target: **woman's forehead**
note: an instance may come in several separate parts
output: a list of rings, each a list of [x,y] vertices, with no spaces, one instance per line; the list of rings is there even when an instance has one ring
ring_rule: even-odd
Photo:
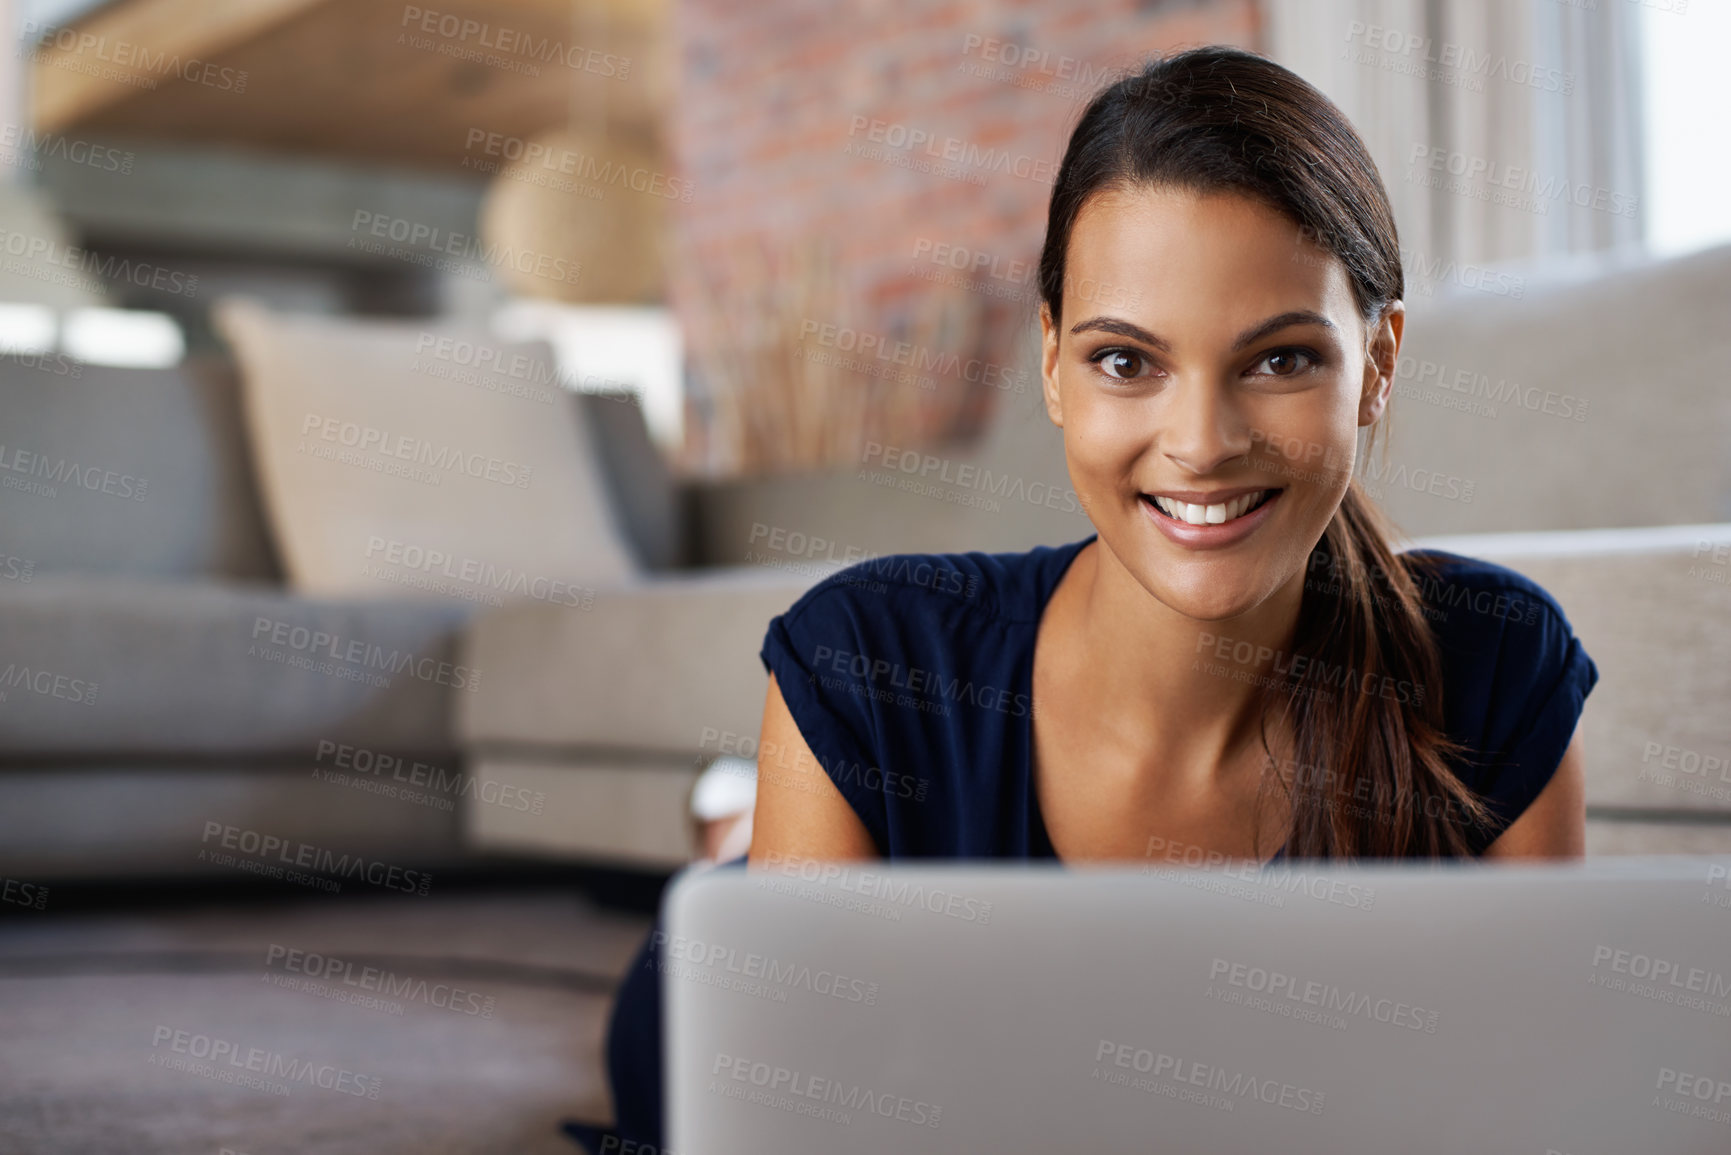
[[[1072,228],[1066,259],[1066,312],[1094,304],[1078,287],[1088,283],[1117,285],[1119,300],[1133,302],[1128,311],[1152,320],[1196,311],[1269,314],[1308,308],[1329,316],[1344,328],[1357,315],[1350,280],[1343,262],[1315,244],[1297,222],[1261,200],[1230,192],[1199,193],[1169,186],[1130,185],[1105,189],[1085,202]]]

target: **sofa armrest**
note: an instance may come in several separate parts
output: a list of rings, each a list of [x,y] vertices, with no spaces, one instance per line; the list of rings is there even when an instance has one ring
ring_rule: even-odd
[[[462,640],[463,661],[484,663],[488,677],[458,704],[457,735],[466,749],[516,747],[639,751],[664,754],[720,754],[723,736],[756,738],[768,679],[757,656],[769,622],[837,566],[814,566],[795,572],[752,566],[693,572],[599,592],[581,608],[535,603],[510,605],[476,617]]]

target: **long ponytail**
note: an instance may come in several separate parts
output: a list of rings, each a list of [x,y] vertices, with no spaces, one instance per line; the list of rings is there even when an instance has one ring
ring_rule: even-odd
[[[1264,686],[1265,715],[1284,713],[1294,746],[1290,764],[1263,778],[1263,791],[1282,789],[1290,816],[1287,854],[1307,858],[1460,857],[1470,853],[1472,829],[1490,826],[1490,812],[1448,764],[1467,752],[1443,730],[1440,659],[1418,586],[1428,567],[1420,555],[1394,553],[1384,515],[1354,479],[1311,557],[1288,671],[1299,671]]]

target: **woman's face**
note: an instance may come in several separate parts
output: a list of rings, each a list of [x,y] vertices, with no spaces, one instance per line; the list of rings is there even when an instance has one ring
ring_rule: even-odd
[[[1105,545],[1150,594],[1189,618],[1214,622],[1250,611],[1302,572],[1349,484],[1358,429],[1380,418],[1390,386],[1404,318],[1397,302],[1367,335],[1342,262],[1302,237],[1296,223],[1248,197],[1142,186],[1100,193],[1086,202],[1070,234],[1061,323],[1042,312],[1044,394],[1049,416],[1062,428],[1071,481]],[[1111,293],[1075,290],[1113,285]]]

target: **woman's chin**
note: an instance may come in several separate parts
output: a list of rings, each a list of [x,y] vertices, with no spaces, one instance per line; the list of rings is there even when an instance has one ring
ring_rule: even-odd
[[[1259,587],[1254,588],[1247,582],[1241,584],[1209,579],[1209,581],[1173,587],[1169,582],[1148,586],[1150,592],[1171,610],[1183,616],[1199,622],[1215,623],[1236,619],[1252,612],[1266,600],[1268,593]]]

